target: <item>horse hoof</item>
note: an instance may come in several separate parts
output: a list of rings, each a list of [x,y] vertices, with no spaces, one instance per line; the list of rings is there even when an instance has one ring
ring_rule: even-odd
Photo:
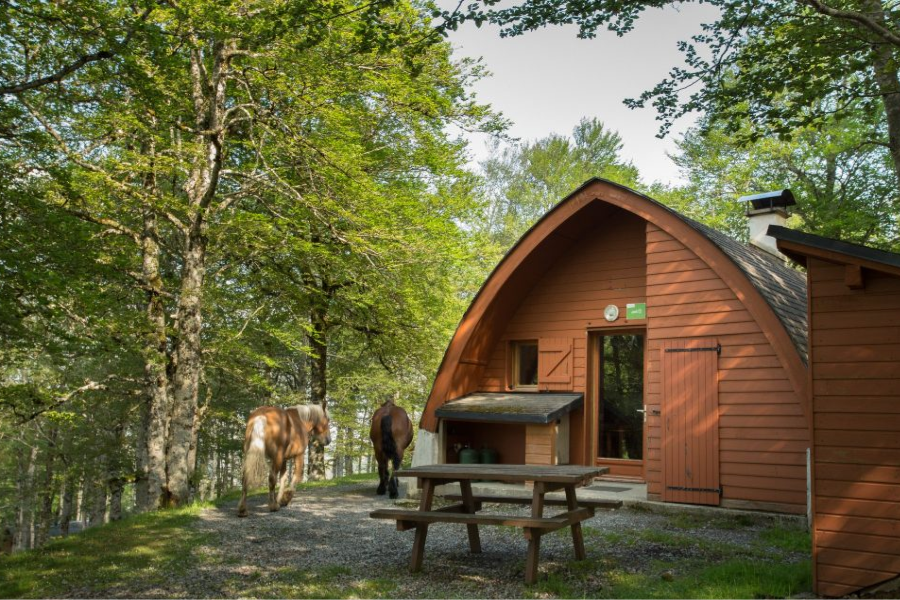
[[[388,496],[392,499],[396,499],[399,497],[399,493],[397,492],[391,492]]]
[[[248,510],[245,508],[239,508],[238,511],[237,515],[239,518],[243,518],[248,516]]]
[[[386,487],[382,485],[380,485],[377,489],[376,491],[377,495],[384,495],[386,492]]]
[[[278,512],[279,508],[279,507],[276,503],[276,505],[269,506],[269,511],[272,512]]]

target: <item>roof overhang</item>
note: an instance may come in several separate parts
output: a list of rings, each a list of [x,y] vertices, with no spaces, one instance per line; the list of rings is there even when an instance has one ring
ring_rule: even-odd
[[[813,257],[838,264],[853,265],[900,277],[900,254],[888,252],[867,247],[773,225],[768,228],[768,235],[776,239],[779,250],[792,259],[805,266],[807,257]]]
[[[435,413],[436,417],[449,420],[532,424],[548,424],[583,406],[584,393],[550,393],[516,392],[500,393],[476,392],[449,402],[437,409]]]

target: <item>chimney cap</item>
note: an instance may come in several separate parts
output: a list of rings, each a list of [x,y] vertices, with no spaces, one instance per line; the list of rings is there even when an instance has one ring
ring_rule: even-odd
[[[758,210],[784,208],[791,206],[796,205],[796,201],[790,189],[775,191],[743,196],[738,199],[738,202],[749,202],[748,210]]]

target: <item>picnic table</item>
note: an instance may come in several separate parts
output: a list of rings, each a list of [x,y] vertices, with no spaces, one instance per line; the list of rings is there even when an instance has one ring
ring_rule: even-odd
[[[438,464],[420,466],[398,471],[396,476],[416,478],[421,488],[419,510],[381,509],[369,513],[371,518],[396,520],[398,531],[416,529],[409,570],[418,572],[422,565],[428,528],[431,523],[454,523],[467,525],[470,553],[481,553],[478,525],[503,525],[521,528],[528,542],[525,581],[530,584],[537,581],[541,536],[556,530],[570,526],[576,559],[583,560],[586,556],[580,522],[594,515],[595,508],[614,508],[622,505],[620,501],[578,502],[576,488],[590,483],[596,477],[609,471],[604,467],[517,465],[499,464]],[[531,498],[485,495],[477,496],[472,493],[472,480],[485,480],[512,483],[530,482],[534,485]],[[511,502],[531,505],[531,516],[478,514],[483,502]],[[432,509],[436,485],[459,483],[462,502],[440,508]],[[544,516],[544,504],[556,504],[545,500],[545,494],[561,489],[565,491],[565,511],[551,516]]]

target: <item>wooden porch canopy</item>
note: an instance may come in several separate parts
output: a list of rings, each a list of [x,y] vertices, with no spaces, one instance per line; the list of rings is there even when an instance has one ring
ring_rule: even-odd
[[[498,393],[476,392],[442,405],[435,413],[437,418],[465,421],[471,421],[534,424],[548,424],[583,406],[584,393]]]

